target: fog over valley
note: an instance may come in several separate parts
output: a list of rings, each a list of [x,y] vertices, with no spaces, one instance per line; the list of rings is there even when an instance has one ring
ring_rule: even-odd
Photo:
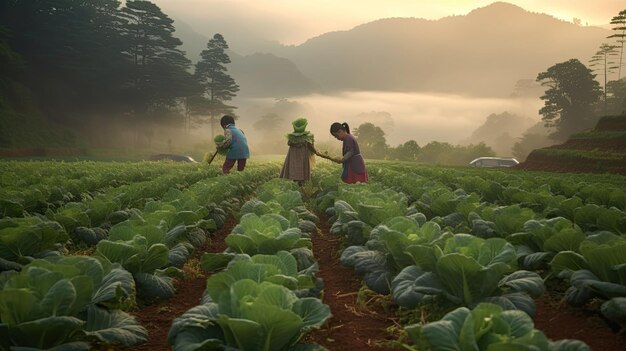
[[[237,123],[254,139],[259,134],[254,132],[253,126],[265,114],[272,113],[281,114],[281,122],[274,127],[284,135],[291,131],[290,121],[303,115],[309,119],[309,125],[317,140],[330,140],[329,125],[333,122],[347,122],[353,129],[363,123],[370,122],[382,128],[389,144],[394,146],[414,139],[420,146],[432,141],[448,142],[453,144],[462,143],[468,139],[472,131],[484,123],[488,115],[505,111],[528,117],[537,123],[540,119],[537,112],[541,104],[541,100],[526,98],[507,99],[489,98],[478,98],[437,94],[374,92],[347,92],[329,96],[319,94],[295,97],[290,100],[292,107],[287,109],[276,107],[276,101],[272,99],[243,100],[237,113],[242,116]]]

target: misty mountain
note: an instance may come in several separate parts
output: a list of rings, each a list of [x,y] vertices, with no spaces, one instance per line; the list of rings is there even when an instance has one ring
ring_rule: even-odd
[[[483,142],[494,150],[498,155],[505,156],[510,156],[512,151],[511,149],[515,142],[531,127],[536,124],[536,120],[510,113],[505,111],[499,114],[492,114],[488,116],[483,124],[473,131],[470,137],[462,143],[469,144],[476,144]]]
[[[285,58],[278,57],[272,54],[262,53],[243,56],[231,52],[230,57],[232,62],[228,67],[229,72],[241,89],[237,96],[246,97],[270,97],[279,98],[310,94],[320,90],[319,85],[315,82],[304,75],[300,71],[293,62]]]
[[[594,27],[584,27],[557,19],[548,15],[529,12],[517,6],[500,2],[477,9],[464,16],[455,16],[434,20],[410,18],[397,18],[383,19],[358,26],[348,31],[330,32],[311,39],[298,46],[286,46],[274,54],[291,59],[305,75],[315,80],[327,91],[340,90],[370,90],[440,92],[479,96],[505,96],[509,94],[519,79],[535,79],[538,74],[553,65],[575,57],[585,64],[609,34],[610,30]]]
[[[228,53],[232,63],[227,66],[228,72],[235,80],[240,87],[239,97],[289,97],[297,95],[313,93],[320,90],[319,85],[315,82],[301,73],[293,62],[285,58],[278,57],[273,54],[263,53],[248,55],[241,55],[231,50]],[[188,24],[183,21],[176,19],[174,23],[176,30],[175,35],[183,41],[182,50],[186,52],[186,56],[194,63],[198,61],[202,52],[213,34],[206,36],[198,33]]]

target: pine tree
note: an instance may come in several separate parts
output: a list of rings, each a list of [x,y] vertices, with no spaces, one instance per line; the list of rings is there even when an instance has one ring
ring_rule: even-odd
[[[214,128],[218,116],[222,114],[232,114],[236,107],[227,105],[226,102],[231,100],[239,90],[239,87],[228,73],[225,65],[231,62],[229,57],[226,51],[229,47],[222,35],[218,33],[214,35],[207,44],[207,48],[201,52],[201,60],[196,64],[194,76],[204,89],[202,96],[205,101],[195,105],[198,113],[204,113],[209,115],[211,128],[212,137],[215,135]]]
[[[617,50],[618,46],[603,43],[598,51],[594,55],[590,61],[590,67],[596,67],[604,77],[603,93],[604,105],[604,113],[606,116],[608,108],[607,91],[607,87],[608,75],[611,73],[615,73],[615,70],[619,68],[615,59],[618,54]]]
[[[125,53],[132,64],[132,78],[129,82],[129,88],[133,92],[136,103],[137,112],[143,112],[158,105],[176,106],[176,98],[188,96],[193,89],[192,78],[187,71],[191,64],[183,52],[178,47],[182,45],[181,41],[173,35],[175,30],[172,19],[162,12],[158,6],[149,1],[137,0],[128,0],[122,11],[128,21],[125,34],[127,41],[127,49]]]
[[[626,41],[626,10],[621,10],[618,15],[613,17],[610,23],[616,26],[612,30],[618,32],[606,38],[616,38],[618,45],[620,54],[619,55],[618,76],[617,80],[621,80],[621,69],[623,65],[623,58],[624,44]]]

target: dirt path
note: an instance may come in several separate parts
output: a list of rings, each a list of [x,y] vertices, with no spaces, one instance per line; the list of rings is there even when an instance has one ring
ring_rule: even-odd
[[[581,340],[588,344],[595,351],[609,351],[626,350],[626,333],[620,334],[613,332],[603,319],[596,312],[588,311],[582,308],[568,306],[566,301],[562,301],[557,294],[546,291],[540,298],[535,301],[537,305],[537,313],[534,320],[535,324],[535,328],[541,330],[552,340],[569,339],[576,339]]]
[[[199,249],[187,263],[184,268],[188,278],[176,281],[176,295],[171,298],[152,305],[147,306],[131,314],[137,318],[138,322],[148,330],[149,336],[148,342],[140,346],[125,349],[152,351],[172,350],[170,346],[167,342],[167,336],[173,320],[181,315],[189,309],[199,304],[206,285],[207,274],[199,270],[198,267],[191,267],[189,263],[201,257],[204,252],[223,252],[226,247],[224,239],[232,230],[237,223],[231,215],[222,228],[211,235],[211,240],[203,247]]]
[[[362,285],[361,279],[352,269],[342,266],[339,260],[341,239],[336,236],[329,234],[330,227],[325,216],[321,216],[318,226],[321,232],[313,237],[313,251],[320,268],[317,275],[323,279],[324,285],[323,302],[329,306],[333,315],[325,327],[319,330],[314,331],[305,339],[322,345],[331,351],[338,350],[372,350],[376,351],[397,350],[380,344],[394,338],[384,330],[395,324],[392,313],[384,311],[381,305],[371,301],[376,301],[376,296],[365,306],[358,302],[358,293]]]

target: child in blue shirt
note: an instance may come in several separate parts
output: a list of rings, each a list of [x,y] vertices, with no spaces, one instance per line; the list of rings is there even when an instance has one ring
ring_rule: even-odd
[[[246,137],[242,130],[235,126],[235,122],[233,117],[229,115],[225,115],[221,118],[220,123],[224,131],[225,140],[219,147],[227,150],[226,159],[222,168],[224,174],[228,174],[236,162],[238,171],[243,171],[246,165],[246,161],[249,157],[249,151]]]

